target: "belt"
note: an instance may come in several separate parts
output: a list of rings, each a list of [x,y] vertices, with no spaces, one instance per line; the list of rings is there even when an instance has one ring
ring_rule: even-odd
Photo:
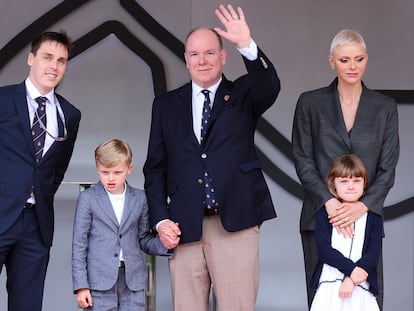
[[[119,261],[119,263],[118,267],[121,268],[125,267],[125,265],[124,261]]]
[[[204,208],[204,216],[213,216],[218,215],[220,214],[220,210],[218,206],[213,206],[215,207],[208,208]]]
[[[32,203],[26,202],[24,206],[25,209],[35,209],[36,205]]]

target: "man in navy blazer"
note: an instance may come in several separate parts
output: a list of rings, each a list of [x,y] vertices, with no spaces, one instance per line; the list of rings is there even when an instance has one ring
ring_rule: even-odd
[[[7,272],[8,310],[19,311],[29,310],[34,311],[41,310],[45,275],[49,259],[49,251],[52,244],[54,225],[54,217],[53,204],[54,196],[63,178],[72,154],[81,116],[80,111],[70,104],[67,100],[55,93],[54,89],[64,76],[70,50],[71,42],[65,33],[46,32],[34,39],[27,61],[30,68],[28,79],[19,84],[0,87],[0,266],[5,265]],[[43,149],[40,160],[36,160],[31,128],[38,104],[35,99],[40,96],[46,97],[46,124],[41,124],[42,131],[46,131]]]
[[[192,81],[177,89],[155,98],[153,106],[151,130],[147,158],[144,168],[146,190],[152,223],[156,228],[166,248],[176,247],[180,235],[180,242],[169,264],[174,304],[174,310],[208,310],[209,285],[213,284],[219,308],[225,310],[253,310],[258,290],[258,257],[259,228],[263,221],[276,217],[270,194],[264,178],[254,145],[254,135],[258,119],[274,102],[280,90],[280,81],[272,64],[251,38],[250,31],[241,8],[236,11],[230,6],[221,6],[214,12],[227,31],[219,29],[196,28],[187,35],[185,59]],[[236,45],[243,57],[247,74],[232,82],[221,73],[226,60],[226,50],[222,48],[221,36]],[[201,134],[203,102],[212,103],[210,119],[203,119],[205,134]],[[205,187],[212,188],[208,195],[215,195],[213,205],[207,204],[208,199],[205,195]]]

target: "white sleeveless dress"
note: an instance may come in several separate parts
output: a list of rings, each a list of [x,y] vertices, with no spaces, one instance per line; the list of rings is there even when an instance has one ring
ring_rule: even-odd
[[[319,281],[319,285],[311,306],[311,311],[379,311],[378,304],[374,295],[369,290],[369,283],[365,282],[355,287],[351,297],[347,298],[339,298],[339,289],[345,274],[333,267],[324,263]],[[367,213],[355,222],[355,234],[353,238],[346,238],[341,235],[334,228],[332,231],[331,246],[341,252],[345,257],[349,258],[354,262],[358,261],[362,255],[362,250],[364,241]]]

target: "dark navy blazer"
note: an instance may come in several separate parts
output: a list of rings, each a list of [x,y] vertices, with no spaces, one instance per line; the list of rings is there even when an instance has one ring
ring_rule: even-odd
[[[155,98],[153,103],[152,120],[147,160],[144,166],[145,184],[152,226],[163,219],[170,219],[179,223],[182,234],[180,243],[196,241],[201,239],[203,212],[203,175],[205,166],[212,179],[220,207],[220,215],[224,228],[228,231],[237,231],[260,224],[265,220],[276,217],[269,190],[265,181],[254,145],[254,134],[258,119],[274,102],[280,90],[280,82],[275,69],[269,59],[259,49],[257,60],[250,61],[242,57],[248,73],[234,81],[227,80],[224,76],[217,90],[207,133],[202,145],[199,144],[193,130],[192,109],[192,89],[191,82],[177,89]]]
[[[63,178],[71,157],[78,131],[81,115],[80,111],[61,96],[56,94],[64,115],[68,139],[64,141],[55,141],[51,146],[38,164],[36,164],[27,103],[25,82],[15,85],[0,87],[0,233],[5,231],[12,225],[23,210],[25,203],[33,189],[36,199],[36,211],[43,243],[48,246],[52,244],[54,225],[54,219],[53,204],[54,196]]]

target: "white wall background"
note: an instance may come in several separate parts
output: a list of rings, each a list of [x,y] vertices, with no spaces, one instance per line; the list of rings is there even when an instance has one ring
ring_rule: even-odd
[[[290,140],[294,108],[300,92],[329,84],[335,76],[327,63],[330,42],[335,33],[344,28],[360,30],[368,43],[369,66],[364,80],[368,87],[375,89],[414,89],[412,54],[414,49],[413,28],[414,1],[410,0],[325,1],[321,0],[245,0],[232,2],[243,7],[255,40],[275,64],[282,82],[282,90],[275,104],[264,116],[272,125]],[[120,42],[115,36],[111,35],[70,62],[65,78],[58,90],[82,111],[82,121],[74,154],[65,181],[96,181],[92,152],[98,144],[110,136],[127,140],[133,148],[135,169],[130,179],[132,185],[143,188],[142,166],[145,160],[149,129],[153,89],[148,66]],[[290,195],[269,179],[269,184],[279,217],[264,224],[261,239],[261,280],[257,311],[284,310],[306,310],[305,281],[298,222],[301,202]],[[66,29],[73,39],[79,38],[105,21],[114,20],[122,22],[129,30],[162,58],[166,70],[167,88],[172,89],[187,81],[188,77],[184,64],[125,11],[117,0],[94,0],[87,3],[52,26],[51,30]],[[384,241],[385,310],[413,310],[414,274],[414,214],[410,214],[385,223],[386,237]],[[44,310],[76,310],[75,299],[71,291],[70,256],[73,213],[78,189],[72,185],[62,185],[56,196],[56,223],[55,238],[45,287]],[[219,24],[212,10],[221,3],[215,0],[145,0],[137,2],[170,32],[183,42],[188,31],[195,26],[215,26]],[[1,0],[0,21],[0,48],[10,41],[16,34],[62,1],[51,0]],[[401,144],[401,155],[397,170],[397,179],[386,203],[393,204],[413,196],[413,183],[414,167],[411,163],[414,147],[411,135],[413,130],[414,106],[402,104],[399,108]],[[26,78],[28,70],[26,63],[28,46],[0,70],[0,85],[20,82]],[[167,264],[164,259],[157,259],[157,310],[166,311],[171,310]],[[285,172],[296,179],[293,165],[268,144],[265,138],[257,134],[257,144]],[[226,76],[232,80],[244,72],[243,64],[234,47],[225,43],[229,56],[225,69]],[[0,279],[0,310],[6,310],[4,282],[4,271]]]

